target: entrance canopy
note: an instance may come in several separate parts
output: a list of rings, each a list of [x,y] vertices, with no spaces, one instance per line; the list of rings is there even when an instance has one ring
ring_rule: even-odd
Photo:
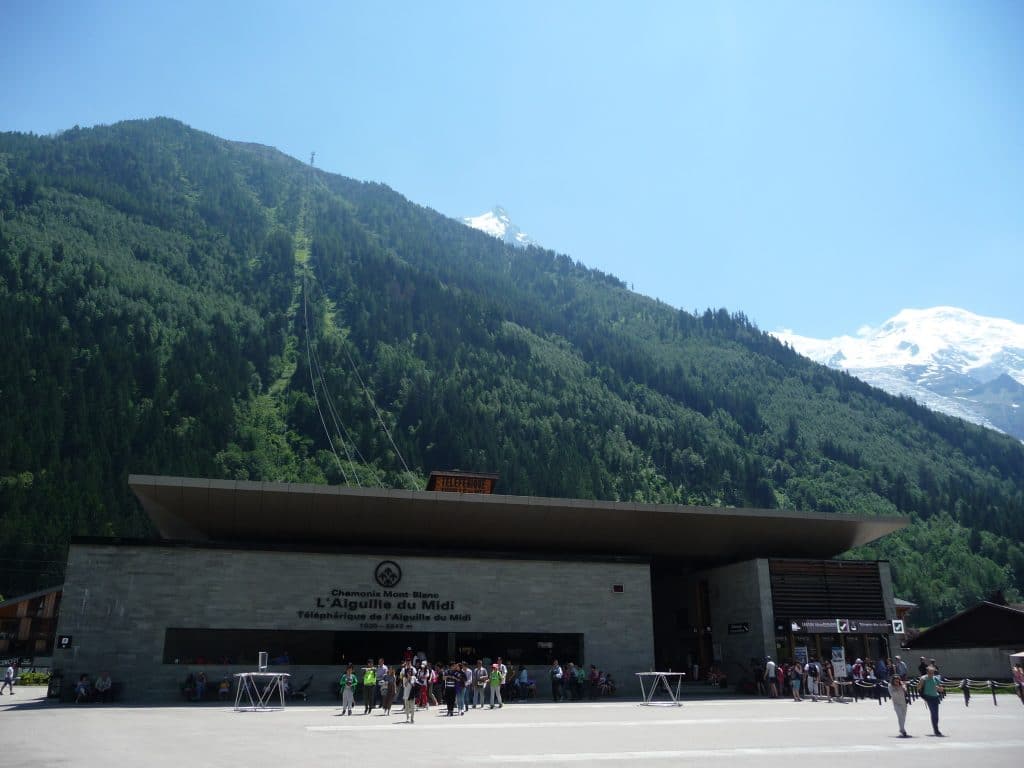
[[[301,543],[330,546],[353,545],[436,547],[465,550],[604,554],[683,558],[702,563],[732,562],[761,556],[829,558],[906,526],[906,517],[872,517],[773,510],[720,508],[425,491],[389,490],[331,486],[131,475],[128,482],[163,538],[184,541],[231,541]]]

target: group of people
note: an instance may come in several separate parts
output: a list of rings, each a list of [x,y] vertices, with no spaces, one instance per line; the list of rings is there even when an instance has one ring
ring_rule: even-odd
[[[526,666],[509,667],[500,656],[488,665],[481,658],[474,662],[454,662],[434,664],[413,654],[408,648],[401,666],[389,666],[382,657],[376,664],[370,658],[363,667],[347,666],[339,681],[339,690],[342,702],[341,716],[352,716],[357,693],[361,694],[364,714],[368,715],[379,706],[383,715],[389,715],[395,703],[400,703],[407,723],[415,723],[415,711],[443,705],[448,716],[464,716],[471,708],[502,708],[506,700],[523,701],[535,695],[536,683]],[[581,700],[589,684],[593,696],[614,694],[615,684],[610,674],[601,673],[593,664],[589,676],[572,661],[564,669],[556,659],[549,669],[553,701]]]
[[[585,695],[592,699],[604,696],[613,696],[616,691],[616,684],[611,674],[600,670],[593,663],[587,672],[582,665],[571,662],[564,668],[559,664],[558,660],[554,660],[548,672],[551,682],[552,700],[556,702],[561,701],[581,701]]]
[[[362,694],[363,714],[370,714],[378,705],[384,715],[389,715],[395,703],[401,702],[407,723],[414,723],[417,709],[428,709],[443,700],[448,716],[463,715],[471,708],[503,707],[502,689],[511,683],[513,698],[525,698],[527,687],[532,685],[525,667],[512,672],[500,657],[488,667],[479,658],[476,663],[454,662],[446,664],[431,664],[425,659],[415,659],[409,654],[400,667],[388,666],[382,657],[375,665],[370,658],[357,674],[353,665],[348,665],[339,682],[342,704],[342,715],[352,716],[357,690]]]
[[[113,682],[108,672],[102,672],[94,682],[90,680],[88,674],[81,674],[73,689],[75,703],[88,703],[92,702],[109,703],[113,696]]]
[[[769,657],[756,672],[759,693],[774,698],[789,691],[794,701],[802,701],[806,696],[815,699],[821,697],[829,700],[843,698],[846,689],[851,697],[857,699],[869,697],[881,701],[888,696],[888,682],[895,676],[907,681],[908,667],[900,656],[884,659],[858,658],[846,664],[841,674],[837,672],[831,660],[822,661],[812,658],[802,664],[798,659],[778,664]],[[923,676],[928,664],[923,658],[919,674]]]
[[[805,695],[815,700],[821,695],[830,702],[843,698],[842,688],[849,686],[853,698],[862,698],[867,691],[881,705],[884,698],[891,699],[896,713],[901,738],[908,738],[905,726],[907,708],[918,695],[928,706],[934,736],[943,736],[939,728],[939,703],[945,692],[943,682],[934,659],[921,658],[916,682],[909,680],[909,666],[899,655],[889,659],[857,659],[846,665],[841,681],[831,661],[822,662],[812,658],[805,663],[795,660],[778,664],[769,656],[765,661],[758,688],[772,699],[788,688],[794,701],[802,701]],[[1024,669],[1020,674],[1024,682]]]
[[[216,685],[211,687],[206,672],[201,671],[197,674],[189,672],[182,686],[182,694],[188,701],[202,701],[214,695],[220,700],[226,700],[230,698],[232,684],[229,676],[226,673]]]

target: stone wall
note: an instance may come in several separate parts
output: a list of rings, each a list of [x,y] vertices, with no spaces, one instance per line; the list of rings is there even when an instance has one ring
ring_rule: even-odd
[[[1007,681],[1012,679],[1010,654],[1017,652],[1020,648],[962,648],[952,649],[932,648],[915,648],[911,650],[903,649],[900,654],[907,663],[911,676],[917,676],[917,669],[921,655],[928,659],[935,659],[942,676],[959,679],[967,677],[973,680],[988,680]]]
[[[337,554],[207,547],[123,545],[75,542],[70,548],[58,634],[72,636],[72,648],[55,651],[54,665],[63,668],[67,677],[106,670],[125,685],[125,700],[165,700],[179,697],[179,684],[192,668],[163,662],[165,632],[168,627],[189,628],[385,631],[386,620],[373,621],[367,611],[327,610],[334,592],[386,592],[375,579],[375,569],[384,560],[396,561],[402,569],[401,581],[392,588],[392,593],[436,593],[449,609],[404,611],[409,632],[514,632],[583,633],[583,658],[574,661],[611,671],[626,690],[634,684],[633,672],[652,668],[654,652],[649,564],[644,563],[408,556],[380,554]],[[335,667],[287,667],[299,681],[314,673],[313,697],[325,697],[341,671]],[[548,676],[534,666],[540,696],[548,696]],[[211,680],[239,668],[203,667]]]

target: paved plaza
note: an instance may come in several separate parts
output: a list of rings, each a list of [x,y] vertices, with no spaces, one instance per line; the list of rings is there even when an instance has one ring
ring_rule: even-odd
[[[42,688],[18,688],[16,696],[0,698],[0,766],[132,766],[274,766],[359,765],[364,766],[639,765],[783,766],[819,757],[831,767],[897,764],[901,767],[977,764],[990,768],[1021,765],[1024,757],[1024,707],[1016,698],[1000,695],[997,708],[989,697],[975,696],[967,709],[958,695],[948,697],[942,707],[943,739],[931,736],[926,707],[919,701],[909,709],[908,730],[915,738],[899,740],[892,706],[872,702],[836,703],[738,698],[688,701],[680,708],[642,706],[636,701],[508,704],[502,709],[471,710],[465,717],[443,717],[436,708],[417,712],[415,725],[406,725],[397,707],[392,716],[354,714],[343,718],[335,706],[294,704],[283,711],[236,712],[229,706],[60,705],[45,701]]]

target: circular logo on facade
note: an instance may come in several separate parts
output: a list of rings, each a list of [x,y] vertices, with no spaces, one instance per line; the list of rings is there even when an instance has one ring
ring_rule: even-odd
[[[379,585],[386,588],[390,588],[396,586],[400,581],[402,577],[402,571],[398,564],[393,561],[383,561],[376,566],[374,574],[375,579]]]

